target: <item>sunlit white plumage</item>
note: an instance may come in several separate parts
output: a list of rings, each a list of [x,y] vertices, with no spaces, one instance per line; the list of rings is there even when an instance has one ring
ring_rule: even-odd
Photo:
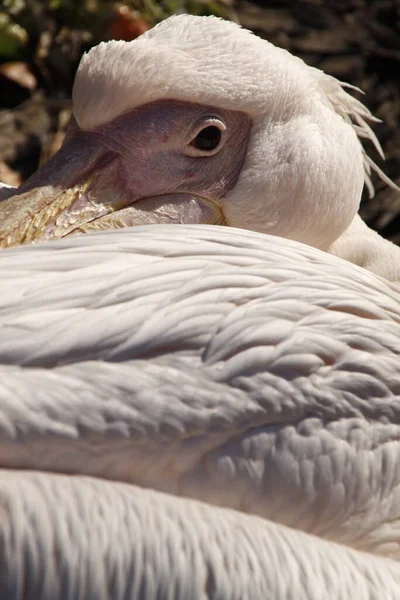
[[[41,246],[10,249],[0,254],[0,285],[5,291],[0,300],[0,466],[4,469],[31,469],[80,475],[71,482],[48,475],[3,474],[0,483],[7,508],[1,527],[16,527],[7,544],[20,544],[22,563],[9,560],[7,570],[16,580],[30,551],[29,538],[41,548],[31,576],[39,583],[53,537],[61,535],[64,510],[74,519],[72,542],[86,513],[85,503],[104,486],[104,506],[93,527],[115,530],[111,507],[123,495],[133,508],[134,522],[159,518],[161,524],[144,530],[129,522],[127,541],[120,547],[105,541],[112,564],[118,564],[121,585],[133,585],[123,574],[131,560],[152,590],[144,598],[167,597],[175,580],[166,564],[175,563],[175,530],[183,530],[184,561],[199,552],[214,574],[200,578],[192,597],[232,597],[242,585],[250,598],[303,598],[345,598],[353,576],[361,582],[354,598],[398,597],[400,582],[399,537],[400,302],[395,288],[361,268],[296,242],[228,228],[171,226],[142,227],[73,238]],[[68,566],[63,583],[80,580],[93,560],[111,581],[113,569],[85,546],[82,571],[77,572],[71,545],[64,539],[61,552]],[[18,527],[12,504],[32,506],[17,514],[35,515],[44,493],[52,523],[47,531],[33,517],[25,516]],[[248,546],[230,541],[232,519],[248,540]],[[83,475],[128,482],[128,488],[82,479]],[[216,548],[202,524],[203,514],[215,523]],[[75,490],[65,509],[57,510],[66,486]],[[182,586],[187,586],[188,569],[177,565],[175,573]],[[52,594],[60,584],[51,569],[47,579]],[[210,506],[204,507],[168,495],[198,498]],[[311,579],[296,579],[304,559]],[[85,578],[85,598],[98,597]],[[253,552],[260,579],[250,577]],[[211,505],[238,509],[238,513],[220,512]],[[163,517],[150,517],[148,506],[155,506]],[[24,499],[24,485],[39,490]],[[311,556],[323,556],[320,571]],[[163,534],[171,540],[163,552]],[[166,493],[154,496],[143,487]],[[259,514],[263,522],[241,513]],[[239,588],[229,576],[236,571]],[[308,537],[297,530],[309,531],[318,537]],[[289,582],[281,568],[294,576]],[[132,597],[143,598],[137,588]],[[183,591],[172,597],[188,597]]]
[[[219,222],[295,239],[297,243],[230,228],[161,226],[130,229],[5,251],[0,256],[0,528],[2,539],[0,596],[12,600],[31,598],[231,599],[274,600],[396,599],[400,596],[399,497],[400,304],[396,287],[362,269],[310,247],[329,251],[396,281],[399,277],[397,250],[363,225],[356,213],[363,183],[371,167],[356,135],[367,137],[380,147],[365,121],[371,114],[345,92],[340,83],[234,25],[219,20],[179,16],[164,23],[132,43],[114,42],[94,48],[81,62],[74,89],[74,115],[62,151],[17,192],[3,191],[0,206],[0,245],[7,246],[143,222]],[[222,141],[209,156],[192,145],[198,131],[217,123]]]

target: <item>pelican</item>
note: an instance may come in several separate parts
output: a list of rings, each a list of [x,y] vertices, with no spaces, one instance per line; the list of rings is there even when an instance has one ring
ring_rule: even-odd
[[[400,594],[399,493],[400,304],[396,284],[396,248],[369,231],[356,215],[362,186],[371,164],[362,150],[356,133],[374,138],[364,119],[370,114],[334,80],[236,26],[214,18],[173,17],[132,43],[104,43],[83,58],[74,87],[74,116],[62,151],[17,192],[7,191],[0,207],[2,244],[7,247],[0,255],[0,499],[1,565],[0,596],[12,600],[31,598],[261,599],[398,599]],[[180,224],[135,226],[143,222]],[[75,234],[119,228],[87,235]]]
[[[370,230],[357,214],[364,182],[372,189],[369,175],[372,167],[390,183],[363,150],[358,137],[368,137],[382,154],[379,143],[367,122],[373,115],[357,100],[348,94],[340,82],[236,25],[214,17],[201,18],[180,14],[165,21],[132,42],[116,41],[102,43],[83,57],[77,72],[73,92],[73,114],[64,145],[54,158],[7,200],[0,203],[0,243],[4,246],[58,238],[82,232],[149,223],[210,223],[244,228],[296,240],[345,258],[391,280],[400,280],[400,249]]]
[[[0,486],[2,543],[0,597],[12,600],[33,598],[147,598],[347,599],[398,599],[400,591],[399,496],[400,482],[400,302],[394,285],[355,265],[298,242],[234,228],[199,226],[151,225],[66,238],[46,244],[11,248],[0,252]]]

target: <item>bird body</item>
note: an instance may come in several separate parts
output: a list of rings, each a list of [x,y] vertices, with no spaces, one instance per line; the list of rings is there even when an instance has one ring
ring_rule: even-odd
[[[287,240],[224,227],[157,225],[71,238],[49,245],[11,249],[0,254],[0,283],[5,291],[0,302],[0,394],[1,468],[36,469],[119,480],[248,512],[361,549],[395,557],[399,555],[397,527],[400,474],[398,457],[400,373],[400,303],[394,286],[360,268],[312,248]]]
[[[400,279],[398,249],[370,231],[357,215],[362,186],[374,165],[362,150],[358,135],[378,142],[366,122],[372,115],[335,80],[236,26],[214,18],[200,19],[184,15],[168,20],[133,42],[103,43],[82,59],[74,87],[74,114],[62,149],[19,190],[2,192],[0,212],[0,310],[0,533],[2,537],[0,596],[12,600],[27,598],[156,598],[343,599],[400,598],[399,538],[400,440],[400,304],[396,280]],[[92,235],[76,235],[97,230],[115,229]],[[176,223],[136,227],[142,223]]]

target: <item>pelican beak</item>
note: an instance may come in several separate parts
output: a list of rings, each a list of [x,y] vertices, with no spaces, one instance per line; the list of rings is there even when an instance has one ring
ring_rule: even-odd
[[[0,203],[0,247],[7,247],[27,243],[55,239],[79,233],[152,223],[195,223],[224,224],[224,218],[220,209],[212,200],[188,193],[176,193],[168,189],[164,195],[158,188],[155,194],[146,195],[146,182],[142,181],[137,189],[130,189],[129,180],[122,166],[121,155],[99,144],[97,138],[77,135],[69,137],[57,154],[10,197]]]

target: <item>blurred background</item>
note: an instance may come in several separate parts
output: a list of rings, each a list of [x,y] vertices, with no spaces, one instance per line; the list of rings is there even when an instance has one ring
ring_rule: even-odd
[[[387,159],[384,164],[368,144],[367,151],[390,178],[400,185],[400,1],[393,0],[316,0],[268,2],[240,0],[128,0],[121,2],[109,0],[0,0],[0,180],[11,185],[18,185],[54,154],[60,146],[71,111],[70,98],[74,75],[82,53],[103,40],[116,39],[131,40],[171,14],[184,12],[200,15],[213,14],[236,21],[257,34],[303,58],[308,64],[313,65],[338,78],[361,88],[366,94],[361,99],[382,122],[373,127],[383,147]],[[371,201],[364,193],[362,208],[362,217],[386,237],[400,244],[400,193],[388,188],[374,176],[376,195]]]

